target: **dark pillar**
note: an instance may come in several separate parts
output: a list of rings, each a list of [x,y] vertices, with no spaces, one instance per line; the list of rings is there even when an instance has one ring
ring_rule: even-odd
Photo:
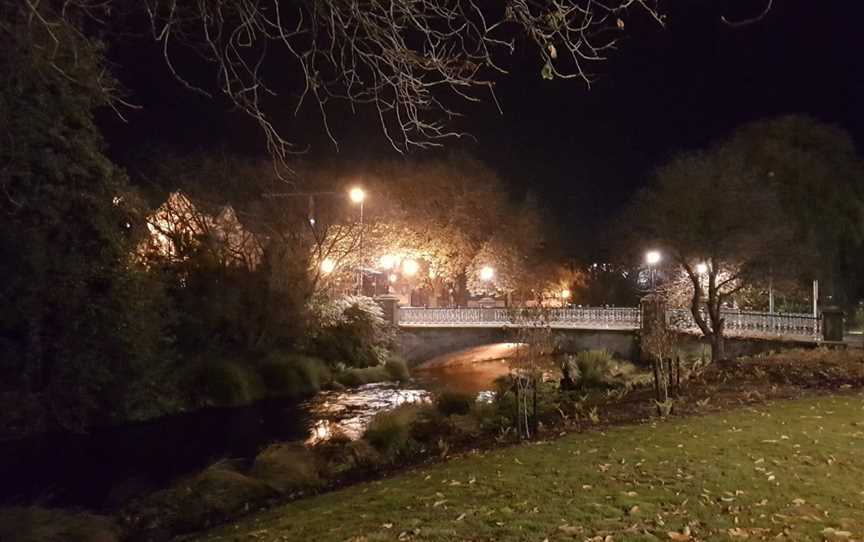
[[[827,342],[842,342],[844,339],[844,312],[838,307],[831,306],[823,309],[822,314],[822,330],[823,340]]]

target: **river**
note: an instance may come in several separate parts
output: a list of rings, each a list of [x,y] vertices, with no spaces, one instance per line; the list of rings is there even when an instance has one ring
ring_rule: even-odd
[[[128,499],[166,486],[179,477],[195,472],[222,458],[238,458],[250,462],[261,449],[273,442],[302,441],[311,444],[325,439],[337,429],[353,438],[359,437],[371,417],[406,402],[430,401],[435,392],[442,389],[481,394],[492,389],[494,379],[511,371],[511,362],[505,359],[479,361],[462,357],[453,363],[445,361],[415,372],[411,382],[404,384],[391,383],[371,384],[342,391],[325,391],[302,403],[269,401],[246,407],[204,410],[121,427],[95,431],[89,434],[53,434],[15,442],[0,443],[0,505],[40,503],[51,506],[109,509]]]

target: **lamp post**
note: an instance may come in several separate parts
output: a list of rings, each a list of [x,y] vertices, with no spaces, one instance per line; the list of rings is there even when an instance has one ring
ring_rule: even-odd
[[[362,294],[363,280],[363,265],[364,261],[363,244],[363,227],[365,191],[359,187],[354,187],[349,192],[349,196],[352,202],[359,205],[359,245],[358,247],[360,263],[358,267],[358,278],[357,293],[358,295]]]
[[[659,263],[661,259],[661,255],[659,251],[655,250],[652,250],[645,253],[645,260],[649,267],[650,279],[650,283],[651,291],[653,292],[655,288],[655,266]]]

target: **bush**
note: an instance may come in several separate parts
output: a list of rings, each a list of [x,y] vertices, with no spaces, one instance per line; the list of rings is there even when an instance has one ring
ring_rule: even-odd
[[[441,439],[447,439],[451,437],[453,433],[453,428],[449,418],[444,415],[436,408],[430,406],[426,406],[419,410],[411,426],[411,438],[420,443],[427,445],[434,445]]]
[[[78,513],[34,507],[15,507],[0,511],[0,540],[24,542],[65,542],[69,541],[88,542],[119,542],[121,529],[108,518],[86,513]]]
[[[312,352],[329,361],[341,361],[358,368],[378,366],[386,362],[388,350],[392,345],[394,337],[393,329],[383,317],[383,310],[373,299],[362,296],[347,296],[339,299],[313,303],[310,308],[315,323],[312,327],[309,347]]]
[[[264,389],[258,374],[244,364],[226,360],[208,360],[195,364],[182,379],[181,386],[186,389],[187,395],[192,399],[193,403],[206,406],[237,406],[251,403],[264,398]]]
[[[150,539],[169,538],[173,535],[202,529],[240,515],[267,502],[278,494],[270,485],[240,473],[224,462],[220,462],[198,474],[175,483],[172,487],[153,494],[140,501],[131,504],[123,513],[135,533],[150,532]]]
[[[359,368],[353,368],[347,369],[337,374],[335,378],[338,383],[348,387],[353,387],[371,383],[388,381],[393,379],[386,367],[380,366],[375,367]]]
[[[361,440],[352,441],[348,446],[355,466],[362,469],[374,469],[380,466],[383,462],[383,458],[379,452],[366,440],[360,439]]]
[[[253,477],[266,483],[281,493],[285,493],[319,486],[321,481],[314,457],[311,451],[301,444],[295,443],[270,445],[257,455],[250,473]]]
[[[472,407],[471,415],[477,422],[482,433],[491,434],[498,434],[509,429],[513,426],[513,417],[509,403],[502,404],[500,401],[490,403],[478,402]]]
[[[408,451],[412,445],[411,432],[411,427],[422,407],[415,404],[403,404],[393,410],[379,413],[372,418],[363,436],[366,441],[376,450],[386,457],[391,459]]]
[[[436,408],[443,415],[448,416],[456,414],[463,415],[468,413],[476,401],[476,395],[453,391],[448,391],[441,392],[436,399]]]
[[[333,378],[330,370],[322,360],[313,357],[296,354],[273,353],[259,364],[258,371],[269,392],[276,396],[292,398],[300,398],[310,396],[316,393]]]
[[[578,380],[574,378],[578,386],[583,388],[602,387],[607,387],[610,381],[611,373],[614,362],[610,353],[605,350],[591,350],[578,353],[575,358],[575,363],[579,373]]]
[[[393,355],[392,354],[385,364],[385,368],[392,379],[401,382],[407,382],[410,378],[410,373],[405,360],[400,357]]]

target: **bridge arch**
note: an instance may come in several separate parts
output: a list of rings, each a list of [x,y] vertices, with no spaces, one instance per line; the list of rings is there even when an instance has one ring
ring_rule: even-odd
[[[400,326],[398,341],[399,350],[410,366],[415,367],[434,358],[455,352],[488,345],[517,343],[519,330],[511,327]],[[638,356],[638,339],[636,330],[620,329],[590,329],[562,328],[552,330],[554,340],[560,352],[571,353],[588,350],[604,349],[621,358],[635,360]]]

